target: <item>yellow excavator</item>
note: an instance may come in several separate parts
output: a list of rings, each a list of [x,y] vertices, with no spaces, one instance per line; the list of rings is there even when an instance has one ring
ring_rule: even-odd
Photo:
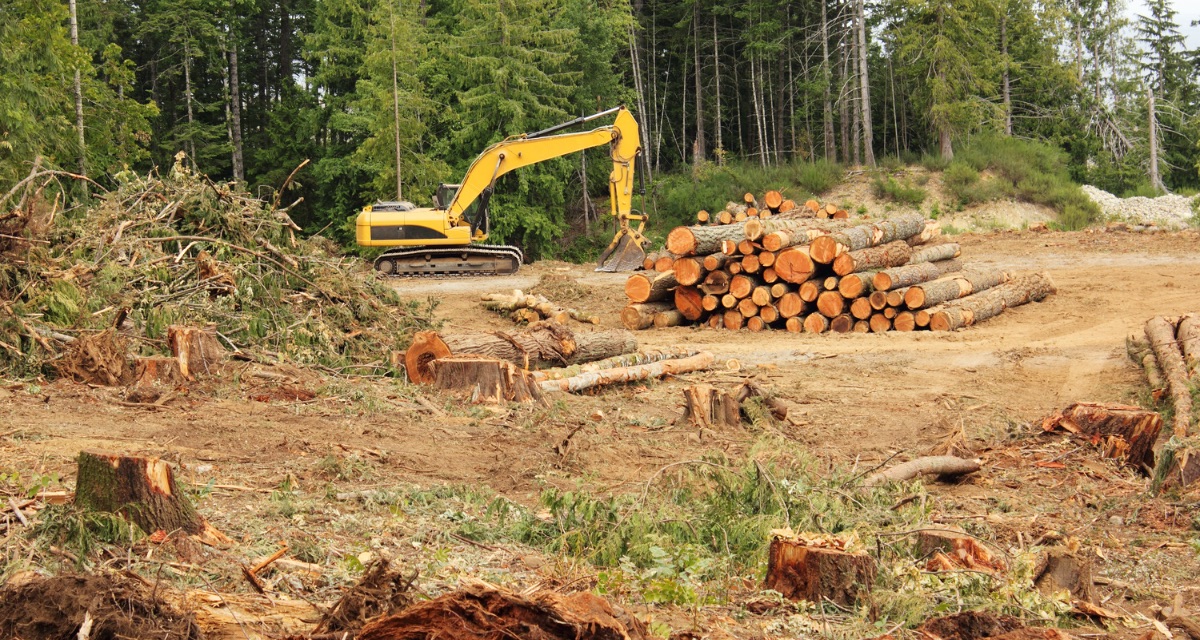
[[[497,275],[516,273],[524,258],[518,247],[485,244],[490,232],[489,202],[497,179],[511,170],[609,143],[613,166],[610,178],[611,212],[620,225],[616,235],[600,258],[597,271],[625,271],[640,268],[645,256],[643,231],[648,215],[632,210],[635,162],[641,151],[638,123],[624,106],[586,116],[537,132],[513,136],[491,146],[474,160],[459,184],[441,184],[435,192],[433,208],[418,208],[407,202],[382,202],[366,206],[356,219],[356,241],[361,246],[390,248],[374,260],[377,273],[386,276],[430,276]],[[586,132],[562,133],[558,131],[616,113],[615,122]]]

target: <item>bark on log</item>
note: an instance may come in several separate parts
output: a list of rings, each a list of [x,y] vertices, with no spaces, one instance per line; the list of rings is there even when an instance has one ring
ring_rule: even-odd
[[[687,358],[699,354],[698,350],[685,347],[668,347],[668,348],[640,351],[586,363],[577,364],[572,366],[530,372],[534,380],[538,381],[568,378],[584,373],[619,367],[626,367],[657,362],[662,360]]]
[[[906,243],[902,241],[895,241],[886,244],[850,252],[837,256],[832,263],[834,273],[841,276],[860,271],[883,269],[901,266],[909,262],[913,249]]]
[[[1076,403],[1043,419],[1042,428],[1047,432],[1060,429],[1082,437],[1102,447],[1105,457],[1122,459],[1126,464],[1148,474],[1154,470],[1154,445],[1162,429],[1163,421],[1159,413],[1127,405],[1096,403]]]
[[[681,257],[699,254],[709,254],[720,250],[722,241],[729,240],[738,241],[745,238],[744,223],[735,223],[716,226],[705,226],[677,227],[669,232],[666,242],[666,249],[671,253]]]
[[[434,360],[449,354],[471,354],[501,359],[527,369],[548,368],[598,360],[635,351],[637,347],[637,341],[633,334],[625,330],[608,331],[574,332],[560,324],[549,322],[536,322],[519,332],[500,332],[451,336],[441,336],[434,332],[419,332],[404,356],[410,379],[416,382],[433,381],[434,375],[427,365]]]
[[[940,226],[940,222],[936,220],[926,220],[924,229],[919,233],[906,239],[909,244],[913,246],[917,246],[922,245],[940,236],[942,231]]]
[[[929,456],[915,459],[874,474],[864,480],[863,486],[868,488],[883,485],[890,482],[902,482],[923,475],[956,476],[973,473],[981,469],[979,461],[960,458],[953,456]]]
[[[777,250],[790,246],[807,243],[816,237],[850,227],[849,223],[809,218],[787,217],[789,218],[774,218],[767,220],[748,220],[743,229],[746,240],[761,241],[767,250]],[[767,239],[773,237],[772,241]]]
[[[179,492],[170,465],[165,461],[151,457],[135,457],[83,451],[78,455],[75,503],[85,509],[119,514],[148,534],[160,531],[171,533],[178,531],[194,536],[203,543],[215,546],[226,546],[232,543],[230,539],[207,523],[186,497]]]
[[[1200,314],[1189,314],[1182,317],[1178,324],[1177,337],[1184,360],[1188,379],[1195,378],[1200,370]]]
[[[1161,371],[1158,366],[1157,360],[1144,335],[1140,336],[1136,335],[1127,336],[1127,352],[1130,358],[1142,368],[1145,374],[1152,393],[1156,393],[1165,387]]]
[[[1172,437],[1159,450],[1157,463],[1151,482],[1151,493],[1157,494],[1164,489],[1173,487],[1186,488],[1200,479],[1200,439],[1193,437],[1184,438]]]
[[[853,273],[847,274],[838,281],[838,290],[846,299],[855,299],[860,297],[867,296],[872,292],[872,285],[875,272],[869,271],[861,273]]]
[[[620,315],[623,326],[630,330],[642,330],[650,328],[654,323],[654,315],[674,309],[671,303],[663,302],[630,304],[622,310]]]
[[[911,264],[940,262],[957,258],[961,255],[961,246],[957,243],[945,243],[942,244],[924,247],[918,250],[913,250],[910,260]]]
[[[582,374],[570,378],[542,381],[539,385],[543,392],[561,391],[566,392],[574,392],[599,386],[677,375],[690,372],[708,369],[714,360],[713,355],[708,352],[701,352],[691,357],[666,360],[640,365],[607,369]]]
[[[697,287],[680,286],[675,289],[674,296],[674,304],[676,309],[689,321],[695,321],[700,319],[704,315],[703,302],[703,294]]]
[[[656,252],[652,253],[648,253],[643,260],[642,266],[643,270],[650,271],[654,270],[654,266],[660,254]]]
[[[179,363],[180,372],[187,379],[194,381],[196,373],[210,374],[216,372],[219,365],[227,357],[227,352],[220,343],[214,331],[193,327],[173,325],[167,329],[167,340],[172,353]]]
[[[676,280],[679,285],[691,286],[700,283],[707,273],[704,264],[704,258],[694,256],[678,259],[674,264],[674,269]]]
[[[821,264],[830,264],[839,255],[907,238],[919,234],[925,227],[925,218],[920,214],[907,214],[884,220],[877,223],[862,224],[813,239],[810,246],[812,260]]]
[[[530,373],[505,360],[471,354],[453,355],[435,360],[432,364],[435,377],[434,386],[442,390],[466,393],[471,403],[543,402],[538,385]]]
[[[653,302],[663,300],[669,297],[671,289],[678,284],[673,271],[652,274],[648,273],[634,273],[627,280],[625,286],[625,293],[631,302],[636,303]]]
[[[739,401],[730,393],[707,384],[697,384],[683,390],[684,400],[684,418],[693,426],[702,429],[716,427],[736,427],[741,425],[741,415]]]
[[[791,600],[804,600],[818,604],[828,600],[840,606],[853,606],[860,593],[869,592],[875,580],[876,568],[874,560],[867,554],[848,553],[837,549],[808,546],[803,541],[777,536],[772,539],[769,550],[768,569],[764,588],[776,591]]]
[[[721,269],[726,263],[729,257],[723,253],[717,252],[706,256],[703,261],[703,266],[706,271],[712,272]]]
[[[1179,438],[1185,438],[1190,432],[1192,408],[1192,399],[1187,377],[1186,367],[1180,346],[1176,339],[1175,326],[1166,318],[1158,316],[1147,321],[1145,328],[1146,337],[1155,355],[1166,382],[1166,387],[1174,408],[1173,429],[1174,435]]]
[[[680,311],[676,310],[667,310],[655,314],[653,318],[653,326],[656,328],[664,328],[676,326],[680,326],[686,324],[686,319]]]
[[[1056,292],[1055,286],[1048,276],[1043,273],[1036,273],[1021,277],[996,287],[958,300],[945,306],[943,310],[931,315],[930,320],[930,329],[937,331],[955,330],[998,315],[1008,308],[1022,305],[1032,301],[1039,301]]]
[[[955,273],[943,278],[909,287],[904,296],[904,303],[910,309],[915,310],[937,305],[986,290],[1007,282],[1010,278],[1009,274],[999,270],[978,268]]]
[[[785,281],[797,284],[807,281],[813,274],[815,266],[811,258],[807,247],[791,247],[779,252],[773,267],[777,275]]]
[[[934,280],[962,269],[962,263],[955,259],[945,260],[934,262],[916,262],[910,258],[910,264],[894,268],[881,270],[874,275],[872,283],[874,289],[878,291],[887,291]]]
[[[840,315],[845,311],[845,300],[839,292],[835,291],[824,291],[819,294],[816,302],[818,311],[823,315],[831,319]]]

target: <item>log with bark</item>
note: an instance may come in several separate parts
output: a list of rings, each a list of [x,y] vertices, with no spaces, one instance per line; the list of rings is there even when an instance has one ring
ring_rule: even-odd
[[[1163,378],[1153,351],[1143,335],[1132,334],[1126,338],[1127,352],[1131,360],[1140,366],[1145,374],[1152,393],[1156,394],[1164,388]]]
[[[962,263],[955,259],[945,260],[934,262],[918,262],[910,259],[910,264],[880,271],[873,276],[872,283],[874,290],[883,292],[934,280],[962,269]]]
[[[904,303],[910,309],[915,310],[934,306],[986,290],[1004,283],[1011,279],[1010,275],[1004,271],[984,268],[977,268],[951,274],[941,279],[910,286],[904,294]]]
[[[187,497],[179,491],[169,464],[161,459],[150,457],[138,457],[83,451],[78,455],[75,504],[85,509],[119,514],[148,534],[160,531],[168,533],[181,532],[195,537],[205,544],[224,547],[232,544],[232,540],[211,526],[196,510]]]
[[[860,271],[884,269],[901,266],[908,263],[912,254],[912,249],[905,241],[895,241],[889,243],[842,254],[833,259],[832,267],[835,274],[842,276]]]
[[[862,224],[813,239],[810,245],[812,259],[819,264],[830,264],[839,255],[911,237],[920,234],[925,227],[926,220],[922,214],[906,214],[874,223]]]
[[[696,355],[700,351],[686,347],[679,346],[660,349],[647,350],[624,354],[605,359],[558,368],[541,370],[530,372],[534,380],[538,381],[567,378],[589,372],[619,367],[626,367],[651,363],[669,359],[678,359],[690,357]]]
[[[418,332],[405,355],[405,364],[411,382],[429,383],[434,380],[433,372],[429,365],[432,361],[450,354],[468,354],[503,359],[525,369],[551,368],[602,359],[636,351],[637,341],[633,334],[623,330],[583,331],[575,332],[564,326],[553,322],[536,322],[521,331],[454,335],[441,336],[436,332]]]
[[[765,588],[773,590],[792,600],[805,600],[819,605],[827,600],[839,606],[853,606],[860,595],[869,593],[875,580],[876,564],[870,555],[810,544],[804,540],[783,534],[774,535],[770,543]]]
[[[481,304],[486,308],[493,311],[510,313],[525,309],[536,311],[536,317],[532,320],[552,320],[564,324],[572,319],[580,322],[592,324],[599,324],[599,317],[585,314],[576,309],[563,307],[540,295],[528,295],[519,290],[515,290],[510,294],[491,293],[481,296]]]
[[[939,262],[957,258],[961,255],[961,246],[957,243],[946,243],[942,244],[922,247],[913,251],[910,260],[911,264]]]
[[[930,316],[930,329],[937,331],[955,330],[995,316],[1009,308],[1025,304],[1032,301],[1039,301],[1056,292],[1055,286],[1048,276],[1043,273],[1036,273],[1021,277],[996,287],[958,300]]]
[[[737,241],[745,239],[744,223],[724,224],[726,225],[706,226],[676,227],[670,231],[666,240],[666,247],[669,252],[682,257],[700,254],[708,254],[721,250],[722,242],[728,240]]]
[[[654,317],[659,313],[670,311],[674,309],[674,305],[669,302],[654,302],[650,303],[631,304],[621,310],[621,319],[623,326],[630,330],[643,330],[654,326]]]
[[[455,392],[465,392],[471,404],[518,402],[522,403],[543,402],[539,386],[530,373],[508,361],[477,355],[468,354],[443,357],[433,361],[434,385],[438,389]]]
[[[1060,429],[1079,436],[1102,447],[1105,457],[1121,459],[1127,464],[1147,474],[1153,471],[1155,458],[1153,448],[1163,426],[1162,415],[1135,406],[1098,403],[1076,403],[1043,419],[1042,428],[1048,432]]]
[[[1185,365],[1186,372],[1189,379],[1196,378],[1200,367],[1200,314],[1195,314],[1184,315],[1179,321],[1177,327],[1177,341],[1179,342]]]
[[[701,352],[696,355],[684,358],[662,360],[653,363],[624,367],[617,367],[584,373],[568,378],[553,380],[546,380],[539,383],[543,392],[552,392],[556,391],[575,392],[599,386],[677,375],[706,369],[711,366],[714,358],[710,352]]]
[[[1145,326],[1145,333],[1149,344],[1155,355],[1166,383],[1166,388],[1174,409],[1173,424],[1174,435],[1178,438],[1184,438],[1189,435],[1192,422],[1192,397],[1182,350],[1176,338],[1176,327],[1168,318],[1157,316],[1148,320]]]
[[[668,298],[672,289],[678,284],[673,270],[660,273],[634,273],[627,280],[625,286],[625,292],[629,300],[634,303],[653,302],[663,300]]]
[[[956,477],[976,472],[981,468],[980,461],[965,459],[953,456],[928,456],[918,458],[895,466],[867,477],[863,483],[864,487],[874,487],[883,485],[890,482],[900,482],[914,478],[921,475],[936,475],[940,477]]]

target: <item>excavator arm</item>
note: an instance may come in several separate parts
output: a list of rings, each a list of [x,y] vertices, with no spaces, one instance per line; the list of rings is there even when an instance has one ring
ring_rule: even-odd
[[[477,228],[487,225],[487,201],[498,177],[516,169],[609,143],[613,167],[609,180],[611,212],[619,224],[618,232],[600,259],[599,271],[621,271],[636,268],[644,258],[644,226],[647,218],[644,213],[633,214],[634,162],[641,151],[638,124],[630,112],[622,106],[589,116],[582,117],[543,131],[512,137],[490,146],[471,164],[453,198],[446,207],[448,222],[453,226],[471,225],[473,237],[485,238],[489,230]],[[616,117],[613,123],[589,131],[551,135],[557,131],[614,113]],[[481,212],[474,221],[466,220],[467,209],[479,199]]]

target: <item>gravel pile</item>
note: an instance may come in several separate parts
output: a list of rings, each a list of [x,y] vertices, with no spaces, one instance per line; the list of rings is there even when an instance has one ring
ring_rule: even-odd
[[[1142,225],[1151,225],[1169,229],[1187,228],[1197,214],[1192,205],[1195,199],[1177,195],[1167,195],[1154,198],[1141,197],[1121,198],[1105,191],[1089,185],[1083,185],[1082,190],[1101,207],[1106,218]]]

